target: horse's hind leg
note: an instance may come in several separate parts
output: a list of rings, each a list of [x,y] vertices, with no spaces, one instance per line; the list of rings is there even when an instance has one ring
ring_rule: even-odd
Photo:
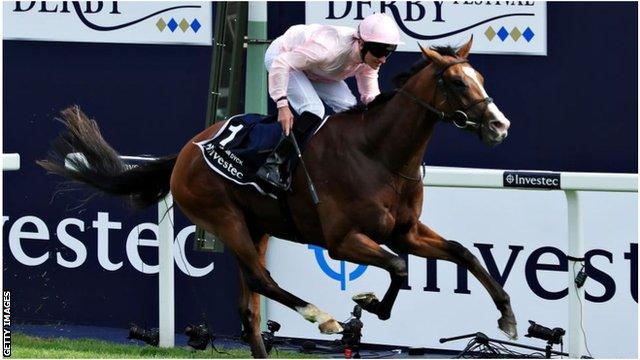
[[[333,334],[342,332],[343,328],[332,316],[316,307],[316,306],[301,299],[280,288],[264,268],[257,268],[243,262],[241,268],[243,273],[248,282],[249,288],[253,291],[259,293],[284,305],[296,311],[307,320],[313,323],[319,323],[319,328],[322,333],[327,334]]]
[[[260,295],[250,290],[241,268],[240,267],[241,294],[239,304],[239,311],[243,327],[242,339],[250,344],[252,355],[255,358],[266,358],[268,355],[261,335],[260,324]],[[257,241],[256,245],[259,255],[261,264],[265,266],[265,257],[268,239],[268,235],[264,235]]]
[[[267,352],[260,331],[260,320],[259,309],[254,307],[253,298],[259,295],[251,291],[249,288],[242,271],[240,271],[241,289],[241,294],[239,304],[239,311],[243,327],[242,334],[242,339],[250,344],[252,356],[255,358],[267,358]]]
[[[307,320],[313,323],[319,322],[319,328],[322,333],[329,334],[339,333],[343,330],[340,324],[332,316],[321,310],[314,305],[305,301],[282,289],[271,277],[265,267],[261,264],[259,254],[253,242],[241,211],[231,204],[226,206],[199,212],[197,216],[189,217],[195,222],[206,230],[217,235],[236,256],[249,290],[261,294],[286,306],[296,311]],[[206,222],[197,219],[212,219]]]
[[[280,288],[260,261],[260,256],[251,235],[243,212],[230,195],[231,191],[225,182],[219,177],[211,175],[204,162],[199,159],[200,155],[195,147],[186,146],[178,157],[171,179],[171,191],[176,202],[191,221],[196,225],[211,233],[216,234],[236,257],[248,289],[252,292],[257,292],[286,306],[295,310],[306,319],[312,322],[319,322],[321,332],[329,334],[338,333],[343,330],[339,323],[331,316],[309,303]]]
[[[396,245],[401,247],[409,253],[419,256],[444,260],[453,262],[466,268],[479,280],[489,293],[502,316],[498,321],[499,327],[506,335],[512,339],[517,339],[516,321],[512,310],[509,296],[504,290],[501,285],[496,282],[480,263],[478,259],[466,248],[462,245],[454,241],[446,240],[422,223],[418,222],[415,229],[407,236],[407,241]]]

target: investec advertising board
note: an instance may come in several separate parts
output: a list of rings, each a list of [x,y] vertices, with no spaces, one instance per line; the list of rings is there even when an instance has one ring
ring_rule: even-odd
[[[562,191],[546,191],[445,188],[426,187],[421,221],[446,238],[460,242],[469,249],[509,293],[518,324],[519,343],[545,348],[545,341],[525,337],[531,320],[548,327],[568,328],[568,271],[575,271],[567,263],[568,234],[566,198]],[[637,343],[638,199],[638,194],[579,192],[589,279],[585,282],[584,325],[588,347],[594,357],[615,357],[637,358]],[[363,313],[363,342],[447,349],[462,349],[469,340],[440,344],[438,339],[482,331],[493,339],[508,340],[496,327],[500,315],[487,292],[471,274],[452,263],[409,256],[409,281],[400,292],[389,320],[383,322],[370,313]],[[350,297],[362,292],[374,291],[380,300],[389,286],[389,273],[377,268],[332,260],[326,251],[310,246],[276,240],[270,242],[267,263],[272,276],[283,288],[312,303],[341,321],[347,319],[355,304]],[[317,325],[309,323],[296,313],[269,299],[267,306],[268,317],[283,324],[279,334],[284,336],[332,340],[335,336],[320,335]],[[565,350],[569,340],[568,333],[564,338]],[[575,274],[580,271],[581,265],[576,265]]]
[[[91,2],[65,1],[59,2],[31,1],[3,2],[3,31],[5,40],[26,40],[115,43],[211,45],[212,23],[211,2],[105,2],[101,1]]]
[[[384,13],[394,18],[401,31],[401,37],[404,44],[398,47],[398,51],[419,52],[416,40],[424,46],[443,45],[457,46],[464,43],[473,35],[472,53],[500,54],[547,55],[546,26],[546,2],[520,1],[413,1],[404,2],[398,1],[314,2],[306,2],[306,24],[312,23],[356,27],[363,18],[372,13]]]

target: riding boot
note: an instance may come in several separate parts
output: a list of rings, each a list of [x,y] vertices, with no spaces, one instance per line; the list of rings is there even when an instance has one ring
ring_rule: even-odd
[[[272,153],[268,157],[263,165],[258,169],[257,174],[258,177],[279,189],[288,190],[290,185],[289,168],[291,155],[294,149],[293,144],[289,138],[282,136]],[[300,145],[303,142],[305,135],[309,129],[321,121],[320,117],[310,112],[303,112],[298,119],[294,121],[292,132]]]
[[[297,141],[300,146],[304,146],[305,137],[308,133],[313,127],[321,122],[321,118],[315,114],[305,111],[299,117],[295,122],[292,129]]]
[[[256,174],[261,179],[282,190],[287,190],[289,187],[288,174],[285,173],[286,165],[289,161],[290,155],[293,151],[294,147],[292,142],[288,138],[283,135],[273,151],[268,157],[263,165],[258,170]]]

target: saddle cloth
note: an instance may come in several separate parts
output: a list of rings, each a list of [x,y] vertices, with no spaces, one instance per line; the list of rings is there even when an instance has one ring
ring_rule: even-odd
[[[201,150],[205,160],[211,169],[220,175],[236,184],[250,186],[262,194],[277,199],[278,191],[269,184],[257,177],[256,172],[275,148],[282,135],[282,129],[276,115],[263,115],[250,113],[236,115],[230,118],[218,131],[213,137],[207,140],[195,143]],[[313,134],[327,121],[327,116],[320,124],[308,130],[304,141],[298,140],[301,150]],[[292,173],[298,158],[293,154],[291,167]]]

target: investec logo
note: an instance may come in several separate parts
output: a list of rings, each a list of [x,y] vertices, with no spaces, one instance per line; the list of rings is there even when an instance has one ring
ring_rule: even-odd
[[[503,175],[503,186],[506,187],[531,188],[556,189],[561,189],[560,173],[544,172],[532,172],[510,171],[505,171]]]
[[[314,253],[316,261],[320,268],[326,275],[332,279],[340,282],[340,287],[342,291],[346,291],[346,285],[347,281],[353,281],[362,276],[368,266],[353,264],[357,267],[353,270],[347,273],[345,261],[339,261],[339,268],[337,271],[332,269],[324,255],[325,250],[321,247],[313,245],[309,245],[308,248],[312,250]]]
[[[159,228],[157,224],[145,222],[137,225],[122,234],[123,226],[122,221],[111,221],[109,212],[98,212],[95,220],[87,222],[83,219],[71,217],[63,219],[57,224],[32,215],[23,216],[16,219],[3,214],[3,230],[9,233],[5,235],[9,249],[4,255],[11,254],[20,265],[35,267],[51,261],[66,269],[92,269],[96,258],[101,269],[112,272],[122,270],[126,258],[135,270],[145,274],[155,274],[159,272],[159,264],[146,260],[148,251],[142,248],[159,248]],[[187,251],[187,241],[195,232],[195,224],[181,229],[174,229],[177,233],[173,242],[173,251],[177,267],[186,275],[193,277],[203,277],[214,271],[214,262],[210,261],[205,267],[198,267],[190,262],[193,251]],[[121,245],[113,246],[112,243],[126,236],[126,241]],[[89,251],[96,251],[96,255],[90,255]]]
[[[477,254],[477,258],[492,278],[496,280],[503,287],[511,276],[524,276],[525,284],[516,286],[527,286],[532,293],[540,299],[557,300],[564,298],[568,295],[568,287],[558,289],[554,279],[549,277],[549,272],[564,273],[560,275],[565,280],[568,272],[573,271],[565,254],[561,249],[551,246],[532,248],[519,245],[508,245],[508,252],[507,256],[492,243],[475,243],[468,249]],[[592,293],[591,287],[585,289],[585,299],[590,302],[599,303],[610,301],[615,296],[630,296],[637,304],[638,300],[638,243],[629,243],[629,250],[617,255],[604,249],[592,249],[585,252],[585,268],[589,282],[598,283],[596,290]],[[407,255],[399,255],[406,261],[409,277],[401,284],[400,291],[420,291],[436,293],[443,293],[438,282],[445,280],[438,277],[438,269],[444,261],[431,258],[426,258],[425,267],[411,265]],[[345,261],[339,261],[339,270],[332,269],[324,255],[326,250],[317,246],[309,245],[321,270],[329,277],[340,282],[342,291],[346,290],[346,281],[354,281],[363,275],[368,266],[353,264],[356,268],[348,272]],[[469,283],[470,272],[460,265],[456,265],[457,270],[455,278],[446,278],[447,284],[455,283],[454,294],[471,294]],[[614,259],[618,262],[625,262],[629,281],[629,289],[626,293],[620,290],[623,286],[624,277],[620,277],[620,269],[612,269],[606,265],[614,263]],[[425,283],[419,285],[414,281],[408,281],[417,272],[426,273]],[[388,282],[388,277],[372,274],[366,281],[370,283],[383,279]],[[514,275],[515,272],[522,272],[522,275]]]

